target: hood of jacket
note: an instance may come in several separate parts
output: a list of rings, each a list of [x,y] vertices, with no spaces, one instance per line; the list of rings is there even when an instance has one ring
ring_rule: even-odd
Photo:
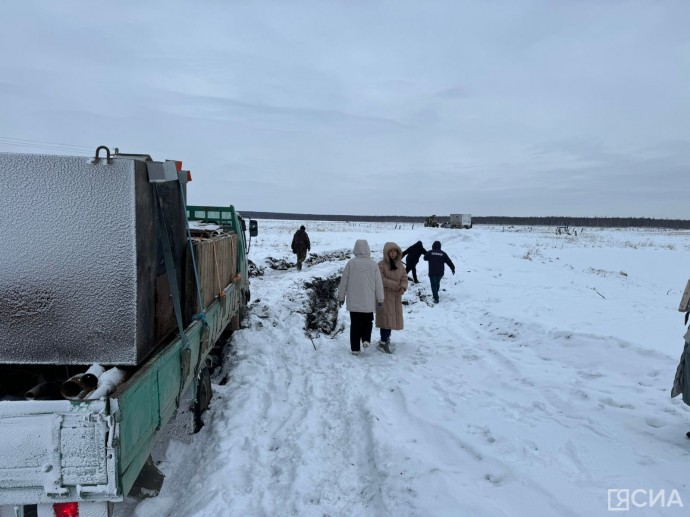
[[[390,250],[394,250],[397,252],[396,261],[401,260],[402,255],[402,251],[400,247],[394,242],[386,242],[384,246],[383,255],[384,260],[388,261],[390,258],[388,254]]]
[[[435,250],[441,250],[441,245],[440,241],[435,241],[432,245],[432,249]]]
[[[367,240],[363,239],[358,239],[354,246],[353,252],[356,257],[370,258],[371,254],[370,248]]]

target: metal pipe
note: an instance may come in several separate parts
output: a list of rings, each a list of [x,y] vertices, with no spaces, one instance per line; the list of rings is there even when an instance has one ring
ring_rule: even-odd
[[[120,384],[126,379],[127,373],[119,368],[113,367],[106,371],[104,374],[99,377],[98,386],[95,390],[88,394],[87,399],[97,399],[106,396],[115,391]]]
[[[28,400],[54,400],[58,398],[60,394],[60,386],[55,382],[42,382],[25,392],[25,398]]]
[[[91,391],[96,388],[98,384],[98,378],[104,373],[105,369],[101,366],[95,363],[82,375],[80,383],[84,389],[90,388]]]
[[[60,392],[62,396],[66,399],[71,400],[77,400],[79,395],[84,388],[81,383],[81,379],[84,374],[80,373],[73,376],[68,379],[62,384]]]
[[[98,386],[99,378],[105,371],[103,367],[97,364],[93,364],[86,372],[80,373],[73,376],[66,380],[62,385],[60,391],[61,395],[66,399],[71,400],[81,400],[94,390]]]
[[[91,394],[94,390],[93,386],[89,388],[84,388],[78,395],[75,400],[84,400],[88,398],[89,398],[90,393]]]

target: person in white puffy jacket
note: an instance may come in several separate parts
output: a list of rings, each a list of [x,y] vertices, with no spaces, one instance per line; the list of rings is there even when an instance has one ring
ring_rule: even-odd
[[[371,257],[370,248],[366,239],[358,239],[355,244],[353,252],[355,256],[348,261],[343,271],[338,291],[338,299],[341,306],[347,301],[346,309],[350,312],[351,323],[350,334],[351,351],[354,356],[360,353],[360,345],[368,347],[371,340],[374,313],[378,307],[382,307],[384,299],[384,289],[380,271],[378,265]]]

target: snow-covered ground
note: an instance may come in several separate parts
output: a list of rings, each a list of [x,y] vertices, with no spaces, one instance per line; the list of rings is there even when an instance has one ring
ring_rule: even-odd
[[[252,281],[252,302],[242,330],[234,333],[224,369],[215,377],[213,406],[205,417],[206,425],[189,443],[172,441],[160,466],[167,478],[159,497],[141,502],[133,510],[137,516],[387,516],[577,516],[608,515],[608,489],[664,490],[667,506],[630,507],[630,515],[687,515],[689,505],[690,408],[669,396],[685,330],[678,306],[689,272],[690,232],[577,228],[577,235],[557,235],[553,228],[507,228],[478,226],[470,230],[433,229],[405,224],[306,222],[314,253],[321,255],[352,249],[356,238],[366,238],[379,261],[385,241],[396,241],[403,249],[421,239],[427,248],[439,239],[458,271],[443,278],[440,304],[432,305],[425,261],[418,267],[420,282],[405,293],[405,330],[393,332],[394,355],[386,355],[372,348],[355,357],[349,353],[349,313],[340,308],[339,319],[347,328],[333,337],[313,334],[313,343],[304,331],[309,294],[303,283],[340,274],[346,260],[332,260],[288,271],[266,268],[266,258],[293,260],[289,246],[298,222],[260,221],[260,237],[252,242],[251,259],[266,272]],[[635,503],[648,501],[647,492],[637,492]],[[676,489],[684,507],[669,498]]]

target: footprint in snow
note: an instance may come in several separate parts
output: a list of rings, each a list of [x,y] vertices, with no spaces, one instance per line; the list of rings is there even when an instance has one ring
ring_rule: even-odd
[[[665,422],[658,418],[652,417],[647,417],[645,420],[648,426],[658,429],[667,426],[666,422]]]
[[[623,409],[635,409],[634,405],[616,401],[609,397],[608,398],[600,399],[600,406],[606,406],[618,408]]]

